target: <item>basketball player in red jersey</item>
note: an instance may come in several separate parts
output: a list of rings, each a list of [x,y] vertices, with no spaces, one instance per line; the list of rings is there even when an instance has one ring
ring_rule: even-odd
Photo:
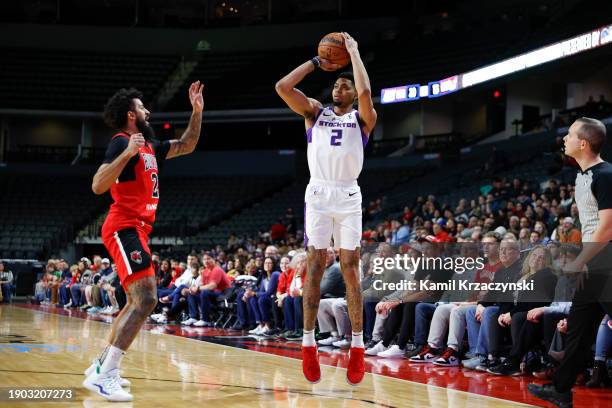
[[[131,401],[134,397],[121,386],[129,386],[129,381],[120,377],[119,370],[122,358],[157,303],[157,290],[154,270],[151,261],[151,252],[148,246],[148,237],[152,229],[160,194],[159,167],[165,160],[194,152],[200,136],[203,106],[203,85],[198,81],[190,85],[189,97],[193,110],[188,126],[180,139],[165,141],[155,140],[148,121],[150,113],[144,106],[141,93],[134,89],[121,89],[110,98],[105,107],[104,116],[105,122],[116,131],[108,146],[103,164],[99,168],[93,178],[92,189],[95,194],[102,194],[109,190],[114,201],[102,229],[102,238],[105,246],[116,264],[119,277],[127,295],[127,303],[119,315],[114,320],[108,340],[108,344],[102,353],[85,372],[87,377],[82,385],[111,401]]]

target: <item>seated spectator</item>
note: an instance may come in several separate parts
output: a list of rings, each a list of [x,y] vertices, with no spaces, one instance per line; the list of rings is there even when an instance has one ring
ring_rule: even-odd
[[[283,218],[279,218],[276,223],[273,224],[270,229],[270,237],[271,241],[276,243],[283,239],[287,239],[287,227],[284,223],[284,222]]]
[[[13,282],[13,278],[14,280],[13,274],[10,270],[6,270],[4,263],[0,262],[0,296],[3,298],[2,303],[10,303],[12,292],[14,287]]]
[[[377,313],[376,307],[379,302],[394,299],[402,293],[399,291],[395,292],[382,285],[399,282],[402,280],[412,280],[414,276],[413,271],[396,269],[386,270],[381,274],[374,274],[374,263],[377,258],[392,258],[395,254],[393,247],[386,243],[380,243],[377,248],[368,261],[363,260],[365,271],[362,281],[362,294],[364,305],[364,339],[366,339],[366,350],[371,349],[382,340],[384,325],[388,314]],[[408,257],[415,258],[421,256],[421,245],[411,244],[408,251]],[[376,286],[378,290],[374,288],[375,282],[379,282]],[[380,284],[384,289],[377,285]]]
[[[307,266],[306,261],[307,256],[305,252],[299,252],[293,257],[291,264],[292,268],[295,272],[292,280],[289,286],[288,295],[283,302],[283,311],[286,320],[288,315],[293,317],[295,331],[287,335],[285,339],[294,341],[301,340],[303,333],[303,312],[302,293],[307,271],[306,266]]]
[[[279,281],[277,286],[276,299],[274,311],[277,321],[281,321],[278,318],[280,310],[285,310],[285,301],[289,294],[289,290],[292,280],[293,280],[294,270],[290,268],[291,259],[287,256],[281,258],[280,265],[280,272]],[[284,331],[278,337],[285,338],[296,331],[294,316],[293,314],[284,314]]]
[[[510,326],[512,335],[512,349],[507,359],[502,363],[496,366],[488,368],[487,372],[497,375],[517,375],[521,373],[520,366],[521,361],[530,349],[538,345],[543,337],[543,327],[540,319],[534,318],[534,314],[541,313],[539,308],[549,306],[553,300],[557,279],[552,270],[552,257],[550,252],[547,248],[540,246],[534,248],[527,257],[524,262],[519,282],[532,280],[534,289],[527,291],[515,291],[514,296],[514,302],[506,302],[500,305],[500,314],[498,318],[499,325],[503,327]]]
[[[275,267],[273,258],[267,256],[264,261],[264,272],[259,281],[258,286],[258,291],[248,299],[249,314],[254,316],[257,327],[249,332],[251,334],[269,336],[277,334],[276,328],[271,318],[272,308],[274,304],[280,272],[274,271]]]
[[[336,254],[333,248],[327,248],[326,268],[321,281],[321,298],[317,316],[320,333],[328,333],[329,337],[318,342],[319,345],[328,346],[333,345],[337,347],[346,348],[350,345],[350,333],[350,321],[343,320],[344,316],[341,309],[346,306],[345,292],[345,287],[339,265],[336,261]]]
[[[552,238],[557,240],[562,243],[566,243],[580,245],[582,241],[582,236],[581,231],[574,227],[574,220],[570,217],[564,217],[563,221],[555,231],[555,233]]]
[[[181,313],[187,308],[189,296],[195,292],[201,281],[200,266],[195,256],[190,258],[191,262],[187,271],[182,276],[180,283],[171,294],[166,296],[170,306],[168,310],[164,309],[159,316],[155,315],[150,316],[158,323],[165,324],[172,320],[181,320]],[[197,322],[197,309],[195,310],[190,310],[190,315],[188,319],[193,319]]]
[[[610,386],[611,382],[606,363],[607,358],[611,356],[612,344],[612,331],[608,325],[610,318],[607,314],[603,319],[598,329],[595,347],[595,358],[593,369],[592,377],[586,384],[587,387],[592,388],[602,388]]]
[[[489,368],[499,364],[498,353],[500,332],[498,322],[500,304],[505,301],[512,301],[512,293],[488,291],[476,306],[470,306],[466,313],[466,320],[468,327],[468,339],[471,344],[476,344],[476,355],[472,358],[462,361],[463,367],[485,371]],[[503,240],[500,245],[499,256],[502,266],[495,274],[493,283],[509,283],[518,281],[521,269],[519,242],[510,240]]]
[[[203,266],[200,280],[190,287],[190,293],[188,299],[190,307],[190,319],[182,323],[188,325],[192,324],[197,327],[213,327],[211,316],[211,312],[217,298],[232,286],[228,276],[216,263],[211,253],[205,253],[202,258]],[[191,321],[197,313],[198,306],[199,310],[200,319],[192,322]]]
[[[112,315],[120,311],[119,305],[115,296],[115,289],[112,285],[112,282],[117,278],[117,273],[115,265],[111,266],[110,261],[107,257],[102,259],[101,269],[97,283],[103,303],[104,308],[100,313]],[[168,273],[169,271],[169,263],[167,263],[168,267]]]
[[[189,267],[183,268],[180,262],[178,268],[173,270],[174,277],[169,288],[158,290],[158,297],[159,301],[156,309],[162,311],[159,313],[153,313],[150,317],[153,321],[164,324],[168,322],[168,313],[173,306],[180,312],[181,310],[178,304],[181,300],[186,301],[186,297],[188,293],[188,289],[197,277],[199,273],[199,264],[196,256],[188,255],[187,259],[189,263]]]
[[[78,261],[76,271],[73,271],[71,281],[69,286],[71,297],[71,303],[73,307],[79,307],[84,310],[90,307],[82,296],[81,285],[83,277],[86,273],[90,274],[91,272],[86,269],[86,265],[84,261]]]
[[[370,349],[366,351],[366,355],[374,355],[385,358],[403,358],[410,338],[414,336],[415,324],[415,312],[418,302],[426,302],[433,303],[440,299],[443,292],[439,291],[416,290],[398,292],[398,298],[379,302],[376,307],[377,313],[387,313],[388,317],[384,325],[384,331],[382,341]],[[427,280],[431,282],[447,282],[453,274],[452,270],[437,267],[432,269],[420,268],[414,275],[414,281]],[[435,237],[429,237],[427,241],[421,244],[425,258],[433,258],[441,256],[442,247]],[[399,334],[396,344],[390,345],[398,332]]]
[[[69,269],[63,272],[61,281],[60,282],[59,293],[60,305],[63,305],[64,308],[67,309],[73,306],[76,307],[76,305],[73,305],[71,292],[71,288],[73,283],[72,277],[78,272],[78,265],[72,265]]]
[[[423,363],[434,362],[434,364],[442,366],[459,366],[459,349],[462,343],[465,330],[465,318],[457,319],[451,324],[450,318],[452,313],[463,305],[469,304],[471,292],[457,289],[445,292],[436,304],[422,302],[417,305],[416,310],[415,339],[414,343],[417,348],[410,356],[410,362]],[[474,282],[478,272],[475,268],[454,273],[451,279],[457,281]],[[467,259],[476,259],[478,255],[478,246],[473,243],[466,243],[461,245],[461,251],[460,256]],[[487,242],[491,241],[497,242],[495,238],[490,235],[484,238]],[[446,352],[442,353],[442,347],[447,344]],[[448,340],[446,343],[443,338],[448,332]]]
[[[158,289],[168,288],[173,279],[173,270],[172,272],[170,261],[166,259],[160,260],[160,265],[158,271],[156,275],[156,281]]]

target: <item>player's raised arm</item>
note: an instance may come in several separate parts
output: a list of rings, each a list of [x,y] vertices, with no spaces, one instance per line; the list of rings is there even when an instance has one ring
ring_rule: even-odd
[[[314,118],[322,106],[320,102],[314,99],[308,97],[294,87],[299,83],[309,74],[313,72],[318,67],[324,70],[333,71],[339,68],[338,64],[333,64],[326,60],[315,56],[312,60],[305,62],[296,68],[276,83],[275,89],[279,96],[283,99],[290,109],[307,119]]]
[[[350,56],[353,69],[353,74],[358,97],[358,110],[360,118],[363,123],[364,132],[369,136],[375,125],[377,118],[377,114],[374,108],[371,93],[371,88],[369,78],[359,52],[357,43],[347,32],[342,33],[345,40],[345,46]]]
[[[191,117],[187,128],[180,139],[175,139],[170,141],[170,148],[165,159],[169,159],[192,153],[195,149],[200,138],[202,119],[202,114],[204,106],[203,93],[204,85],[199,82],[201,81],[197,81],[192,83],[189,89],[189,98],[193,109]]]

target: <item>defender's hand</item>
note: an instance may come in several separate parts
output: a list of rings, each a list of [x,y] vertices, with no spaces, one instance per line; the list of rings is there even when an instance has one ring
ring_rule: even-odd
[[[130,155],[131,158],[137,154],[138,154],[139,148],[143,147],[145,145],[145,141],[144,136],[140,133],[131,134],[128,145],[126,149]]]
[[[203,92],[204,84],[201,84],[199,80],[190,85],[189,90],[189,98],[194,112],[202,112],[204,107]]]

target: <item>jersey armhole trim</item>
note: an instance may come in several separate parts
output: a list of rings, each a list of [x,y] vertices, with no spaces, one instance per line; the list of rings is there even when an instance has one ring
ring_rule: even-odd
[[[312,141],[312,131],[314,127],[315,127],[319,117],[320,117],[324,110],[328,108],[323,106],[315,117],[312,126],[306,130],[306,137],[307,143],[311,143]]]
[[[363,147],[365,148],[367,145],[369,141],[369,137],[366,134],[363,129],[359,115],[359,113],[356,109],[355,113],[358,125],[360,129],[362,138]]]

